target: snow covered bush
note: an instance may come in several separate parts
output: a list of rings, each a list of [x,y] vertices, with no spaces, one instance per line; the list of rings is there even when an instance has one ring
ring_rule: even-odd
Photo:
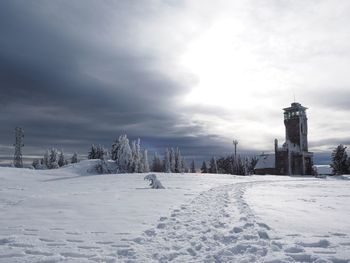
[[[144,177],[144,180],[146,180],[150,181],[150,185],[152,189],[164,189],[163,185],[161,183],[157,178],[155,174],[149,174]]]

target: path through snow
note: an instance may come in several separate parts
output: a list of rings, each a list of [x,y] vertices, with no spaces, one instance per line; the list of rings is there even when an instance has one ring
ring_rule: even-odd
[[[264,222],[258,219],[244,199],[244,195],[246,188],[256,184],[267,183],[266,182],[246,182],[214,188],[208,191],[203,192],[190,203],[174,210],[169,218],[161,217],[156,227],[145,231],[143,235],[133,240],[135,244],[118,251],[118,258],[132,262],[247,262],[334,262],[348,262],[348,260],[335,258],[327,250],[330,246],[330,241],[321,238],[318,242],[290,244],[284,242],[284,237],[278,235]],[[312,254],[305,253],[305,247],[312,247],[319,250]]]

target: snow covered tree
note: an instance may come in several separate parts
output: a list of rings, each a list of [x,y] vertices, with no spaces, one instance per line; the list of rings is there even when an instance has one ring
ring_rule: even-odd
[[[151,171],[150,170],[148,158],[148,151],[145,149],[144,151],[142,161],[143,159],[143,172],[147,173]]]
[[[170,159],[169,157],[170,161],[170,171],[174,173],[175,171],[175,152],[173,148],[170,148]]]
[[[88,159],[98,159],[96,158],[97,152],[97,147],[93,144],[92,143],[91,148],[88,154]]]
[[[40,161],[38,159],[34,159],[32,163],[33,168],[36,169],[38,169],[36,168],[40,165]]]
[[[78,163],[78,156],[77,152],[74,152],[72,158],[71,159],[71,163]]]
[[[50,152],[51,151],[47,150],[44,155],[43,162],[43,164],[44,168],[50,169],[49,168],[49,164]]]
[[[209,173],[218,173],[218,169],[216,161],[214,157],[212,157],[211,161],[210,159],[209,169]]]
[[[143,171],[143,166],[141,162],[141,152],[140,139],[136,140],[138,141],[133,141],[132,144],[131,148],[132,152],[132,157],[131,172],[142,173]]]
[[[166,173],[170,173],[171,172],[170,157],[170,152],[168,148],[166,148],[164,160],[164,170]]]
[[[190,172],[192,173],[196,173],[195,162],[196,161],[192,160],[190,168]]]
[[[347,157],[346,148],[348,147],[344,147],[341,143],[340,145],[338,145],[336,149],[333,150],[332,155],[332,161],[331,166],[335,175],[339,175],[347,173],[349,168],[347,164],[348,160],[348,155]]]
[[[112,144],[111,155],[111,159],[115,161],[117,161],[118,153],[120,146],[119,139],[116,139],[114,143]]]
[[[180,170],[181,173],[185,173],[189,171],[188,170],[185,159],[184,157],[181,157]]]
[[[108,158],[108,152],[103,146],[99,145],[96,147],[95,148],[95,155],[93,159],[98,159],[103,160]]]
[[[59,152],[58,162],[58,166],[61,167],[65,165],[65,159],[64,154],[62,149],[60,153]]]
[[[180,150],[177,148],[176,147],[175,156],[175,163],[174,172],[176,173],[180,173],[181,171],[182,164],[181,163],[182,159]]]
[[[129,172],[131,171],[132,159],[132,151],[129,144],[129,139],[128,141],[127,135],[121,135],[118,140],[119,145],[118,146],[118,150],[116,154],[116,161],[120,172],[123,173]]]
[[[208,169],[205,161],[203,161],[201,169],[201,173],[208,173]]]
[[[154,155],[152,163],[152,171],[155,172],[163,172],[163,167],[162,162],[158,154],[158,153],[155,152]]]
[[[58,153],[57,149],[53,148],[50,151],[48,167],[50,169],[54,169],[59,168],[58,161]]]

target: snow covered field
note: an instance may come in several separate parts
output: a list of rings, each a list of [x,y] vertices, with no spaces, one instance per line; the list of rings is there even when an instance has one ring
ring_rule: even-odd
[[[148,188],[148,182],[143,180],[144,174],[102,175],[90,175],[85,171],[94,164],[90,161],[84,161],[73,166],[55,170],[37,171],[25,169],[0,168],[0,262],[220,262],[330,262],[341,263],[350,261],[350,180],[344,180],[273,176],[258,176],[244,177],[228,175],[178,174],[157,174],[165,189],[156,190]]]

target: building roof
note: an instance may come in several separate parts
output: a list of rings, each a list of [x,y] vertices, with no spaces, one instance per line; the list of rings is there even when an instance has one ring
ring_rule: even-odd
[[[288,107],[283,109],[284,111],[299,110],[304,110],[309,109],[303,106],[299,103],[295,102],[293,102],[292,104],[291,102],[291,107]]]
[[[271,168],[275,168],[275,155],[273,154],[264,154],[260,155],[259,159],[255,167],[255,169],[262,169]]]

